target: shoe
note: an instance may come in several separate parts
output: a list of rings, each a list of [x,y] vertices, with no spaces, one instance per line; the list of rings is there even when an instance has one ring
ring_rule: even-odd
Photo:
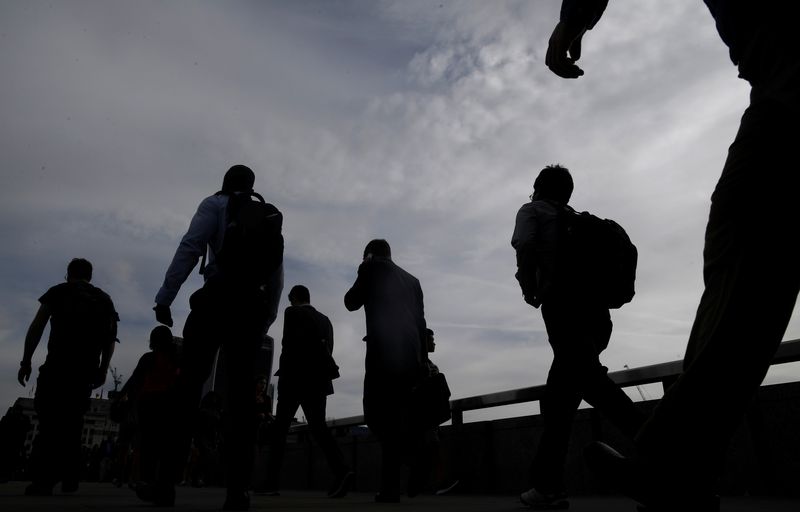
[[[584,458],[590,468],[602,483],[626,495],[641,504],[640,510],[648,512],[666,512],[676,510],[684,510],[694,512],[719,512],[720,508],[719,496],[710,491],[688,490],[678,484],[670,484],[666,478],[647,469],[639,460],[625,457],[609,446],[601,442],[593,442],[584,449]]]
[[[76,492],[79,488],[79,482],[76,480],[66,480],[62,481],[60,489],[62,493],[72,493]]]
[[[27,496],[52,496],[53,492],[52,486],[47,486],[42,484],[32,483],[25,488],[24,494]]]
[[[435,492],[435,495],[439,496],[444,495],[450,492],[456,488],[459,485],[460,481],[458,480],[454,480],[453,482],[448,485],[439,489]]]
[[[346,495],[352,486],[352,483],[355,476],[354,472],[350,470],[347,470],[338,476],[333,485],[327,494],[327,498],[340,498]]]
[[[400,498],[399,494],[390,494],[379,492],[375,495],[374,501],[377,503],[400,503]]]
[[[248,511],[250,507],[250,498],[248,492],[244,491],[228,491],[223,506],[223,511]]]
[[[535,510],[564,510],[569,508],[569,502],[565,492],[548,493],[542,492],[533,487],[527,491],[523,492],[520,496],[521,503]]]

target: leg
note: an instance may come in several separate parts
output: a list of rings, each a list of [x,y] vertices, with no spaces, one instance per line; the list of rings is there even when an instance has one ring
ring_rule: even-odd
[[[162,461],[162,485],[172,485],[180,479],[189,454],[193,427],[197,418],[203,385],[210,374],[220,342],[219,329],[215,322],[208,321],[216,316],[214,312],[193,310],[188,317],[183,331],[184,339],[181,373],[176,384],[176,397],[175,412],[177,416],[174,436],[176,440],[171,450],[171,456]]]
[[[303,398],[301,402],[302,407],[310,428],[315,440],[320,446],[333,473],[338,477],[349,471],[349,467],[345,463],[342,453],[337,444],[326,423],[325,414],[327,397],[324,395],[317,395]]]
[[[736,140],[731,147],[721,179],[714,193],[706,235],[704,279],[706,285],[688,344],[683,374],[668,391],[636,440],[641,459],[654,470],[681,476],[682,486],[702,492],[712,488],[729,441],[766,372],[791,316],[800,284],[800,250],[796,234],[800,221],[796,205],[800,176],[800,166],[794,149],[799,131],[793,115],[781,105],[750,106],[745,114]]]
[[[277,491],[280,486],[280,472],[282,465],[285,449],[286,437],[292,420],[299,406],[300,402],[298,398],[288,393],[284,393],[277,402],[275,421],[273,425],[272,434],[270,441],[269,459],[267,465],[267,474],[266,491]]]
[[[251,304],[244,304],[233,301],[221,312],[225,329],[223,344],[225,357],[227,411],[224,424],[226,483],[229,499],[234,495],[243,496],[250,487],[254,460],[256,420],[254,363],[262,338],[264,321]]]
[[[556,494],[564,492],[563,475],[573,418],[582,398],[609,417],[612,422],[626,435],[633,437],[641,425],[644,417],[635,407],[631,400],[607,375],[607,369],[599,362],[599,354],[608,344],[612,326],[608,310],[602,307],[573,304],[558,303],[543,305],[542,311],[554,357],[547,381],[546,396],[541,402],[541,411],[544,422],[544,430],[534,462],[533,484],[541,493]]]

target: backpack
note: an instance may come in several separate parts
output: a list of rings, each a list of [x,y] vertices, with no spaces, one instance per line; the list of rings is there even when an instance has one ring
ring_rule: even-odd
[[[247,287],[261,287],[268,283],[283,261],[284,240],[282,234],[282,214],[276,207],[264,200],[262,196],[254,192],[231,195],[226,209],[227,223],[221,249],[215,257],[220,276],[226,283]]]
[[[587,212],[578,212],[567,206],[559,214],[556,279],[562,291],[605,304],[609,309],[616,309],[631,301],[635,293],[634,285],[638,258],[637,249],[621,226],[612,220],[599,218]]]

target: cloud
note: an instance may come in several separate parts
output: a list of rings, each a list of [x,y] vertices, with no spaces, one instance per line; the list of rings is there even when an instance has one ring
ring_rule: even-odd
[[[641,250],[637,299],[614,314],[615,336],[603,359],[613,369],[680,358],[701,291],[702,239],[709,198],[747,97],[747,85],[738,78],[708,14],[698,0],[669,2],[616,0],[584,41],[584,78],[564,82],[543,66],[546,43],[558,12],[558,2],[288,2],[181,3],[7,2],[0,5],[0,95],[0,152],[3,156],[4,199],[0,207],[1,250],[0,333],[0,401],[10,402],[20,392],[13,379],[24,333],[36,307],[36,297],[61,279],[68,259],[83,254],[95,263],[97,284],[111,293],[122,317],[120,345],[112,363],[129,376],[153,325],[152,301],[179,240],[200,200],[219,189],[223,171],[236,162],[251,165],[257,174],[257,189],[285,213],[286,285],[306,283],[316,306],[331,317],[336,331],[336,358],[342,369],[327,415],[339,417],[361,414],[364,314],[346,312],[341,299],[353,280],[364,244],[375,236],[389,239],[397,262],[420,279],[425,293],[427,319],[437,332],[436,360],[458,397],[544,383],[551,355],[539,313],[522,302],[514,274],[514,255],[509,243],[515,212],[528,197],[537,170],[557,161],[571,168],[576,182],[574,206],[621,222]],[[178,326],[188,314],[188,295],[202,283],[194,273],[173,304]],[[280,342],[281,317],[270,332]],[[800,334],[794,319],[786,337]]]

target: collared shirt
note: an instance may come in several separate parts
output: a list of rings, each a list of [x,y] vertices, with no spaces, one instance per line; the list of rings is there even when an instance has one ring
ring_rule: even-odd
[[[207,197],[200,203],[187,231],[180,243],[165,276],[164,282],[157,294],[155,300],[156,304],[171,305],[183,284],[209,246],[208,257],[204,271],[204,279],[208,279],[216,273],[215,255],[221,249],[226,225],[226,209],[229,199],[227,195],[221,194]]]
[[[536,295],[541,300],[548,295],[552,286],[555,271],[558,230],[557,222],[559,207],[554,203],[544,200],[535,200],[523,205],[517,213],[514,231],[512,235],[511,244],[516,251],[518,267],[529,265],[534,268],[536,279]]]

